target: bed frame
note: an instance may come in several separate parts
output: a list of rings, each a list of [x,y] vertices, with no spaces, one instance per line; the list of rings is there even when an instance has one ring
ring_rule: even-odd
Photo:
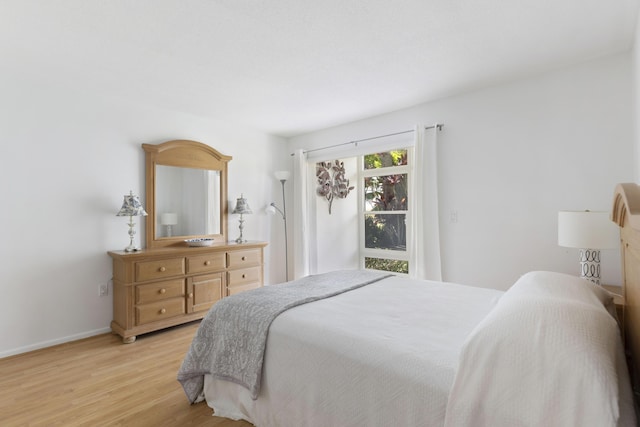
[[[640,251],[640,185],[631,183],[618,184],[615,190],[611,219],[620,226],[621,253],[623,276],[623,294],[625,301],[623,310],[624,340],[631,380],[637,405],[640,394]]]

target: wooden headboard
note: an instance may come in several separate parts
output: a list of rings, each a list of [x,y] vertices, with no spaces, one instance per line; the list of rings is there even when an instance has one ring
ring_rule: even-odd
[[[631,379],[635,393],[640,392],[640,186],[632,183],[616,185],[611,219],[620,226],[621,252],[623,275],[623,295],[625,299],[624,314],[625,347],[628,357]]]

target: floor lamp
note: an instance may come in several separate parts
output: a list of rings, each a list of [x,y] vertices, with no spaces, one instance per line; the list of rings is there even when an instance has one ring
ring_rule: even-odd
[[[274,173],[276,178],[280,181],[282,186],[283,208],[282,210],[278,208],[273,201],[266,209],[268,213],[273,214],[279,212],[283,218],[284,224],[285,252],[285,269],[286,281],[289,281],[288,276],[288,247],[287,228],[286,209],[285,186],[285,182],[290,178],[290,172],[286,171],[278,171]]]

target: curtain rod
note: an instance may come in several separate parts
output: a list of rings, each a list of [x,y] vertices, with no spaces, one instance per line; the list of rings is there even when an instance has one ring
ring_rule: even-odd
[[[309,150],[303,151],[304,154],[314,152],[346,145],[353,144],[358,144],[358,143],[376,139],[387,137],[400,135],[412,132],[415,130],[411,129],[411,130],[402,131],[394,133],[377,136],[346,142]],[[427,130],[436,128],[439,132],[445,125],[437,123],[435,125],[427,126],[423,129]],[[291,156],[295,155],[291,152]]]

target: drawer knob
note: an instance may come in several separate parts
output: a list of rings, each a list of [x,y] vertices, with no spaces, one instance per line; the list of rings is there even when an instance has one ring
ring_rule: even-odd
[[[167,269],[163,266],[159,268],[160,273],[161,272],[165,272],[166,270]]]
[[[163,307],[160,311],[160,314],[164,314],[166,313],[166,309],[164,308]]]
[[[243,279],[246,278],[246,274],[242,274],[242,277]]]
[[[164,288],[160,289],[159,292],[160,294],[164,294],[166,293],[166,289]]]
[[[246,256],[242,256],[241,259],[243,261],[247,260],[246,259]]]
[[[208,260],[203,263],[207,266],[209,266],[211,263],[212,262]]]
[[[192,292],[188,294],[189,299],[190,298],[193,298],[193,293]]]

